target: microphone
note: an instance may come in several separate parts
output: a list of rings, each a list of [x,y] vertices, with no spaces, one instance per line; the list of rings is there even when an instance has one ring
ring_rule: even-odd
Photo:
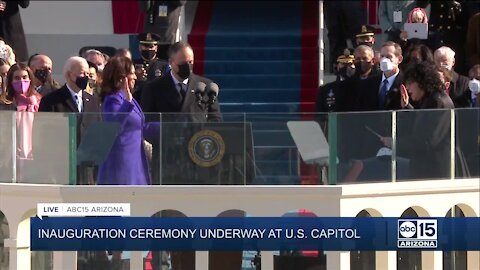
[[[207,94],[209,98],[208,102],[210,105],[214,103],[215,103],[216,100],[219,92],[219,88],[217,84],[212,82],[213,83],[209,83],[206,89]]]
[[[206,84],[203,82],[197,82],[195,89],[191,91],[194,92],[196,98],[196,102],[199,104],[204,103],[203,98],[203,96],[205,92]]]

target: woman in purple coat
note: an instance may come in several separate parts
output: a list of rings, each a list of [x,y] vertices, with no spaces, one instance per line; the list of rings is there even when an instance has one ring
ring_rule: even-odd
[[[146,156],[143,145],[144,138],[148,139],[152,139],[159,136],[159,123],[145,123],[144,119],[144,115],[138,103],[133,99],[131,91],[135,84],[136,77],[133,63],[130,59],[123,57],[114,57],[109,60],[104,69],[102,74],[103,80],[101,90],[101,95],[103,102],[102,117],[105,122],[118,122],[121,126],[120,131],[104,163],[100,166],[97,181],[98,185],[146,185],[150,184],[149,170]]]

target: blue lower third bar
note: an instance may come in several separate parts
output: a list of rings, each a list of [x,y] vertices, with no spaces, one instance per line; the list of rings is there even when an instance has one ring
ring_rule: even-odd
[[[274,217],[212,218],[203,217],[181,218],[137,217],[48,217],[41,219],[36,217],[31,219],[31,250],[65,251],[78,250],[164,250],[172,251],[189,250],[311,250],[338,251],[361,250],[389,250],[410,249],[433,250],[480,250],[480,218],[424,218],[410,219],[388,218],[344,218],[322,217]]]

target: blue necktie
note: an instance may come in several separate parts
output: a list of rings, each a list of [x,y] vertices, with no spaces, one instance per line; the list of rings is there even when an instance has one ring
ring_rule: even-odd
[[[180,93],[182,97],[182,101],[185,97],[186,93],[186,85],[183,83],[178,83],[178,84],[180,88]]]
[[[379,108],[382,109],[383,109],[384,104],[386,95],[388,90],[388,81],[386,78],[382,83],[382,84],[379,95]]]

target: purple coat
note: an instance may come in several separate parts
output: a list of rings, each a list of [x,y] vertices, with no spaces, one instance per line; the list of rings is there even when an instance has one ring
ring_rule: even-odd
[[[144,119],[144,115],[139,105],[133,98],[131,102],[126,100],[122,90],[106,97],[103,103],[103,114],[102,115],[103,121],[112,122],[117,122],[121,124],[121,128],[110,151],[104,163],[100,166],[97,180],[97,184],[102,185],[146,185],[150,184],[149,172],[148,165],[143,145],[144,138],[151,138],[158,137],[160,133],[160,123],[145,123]]]

